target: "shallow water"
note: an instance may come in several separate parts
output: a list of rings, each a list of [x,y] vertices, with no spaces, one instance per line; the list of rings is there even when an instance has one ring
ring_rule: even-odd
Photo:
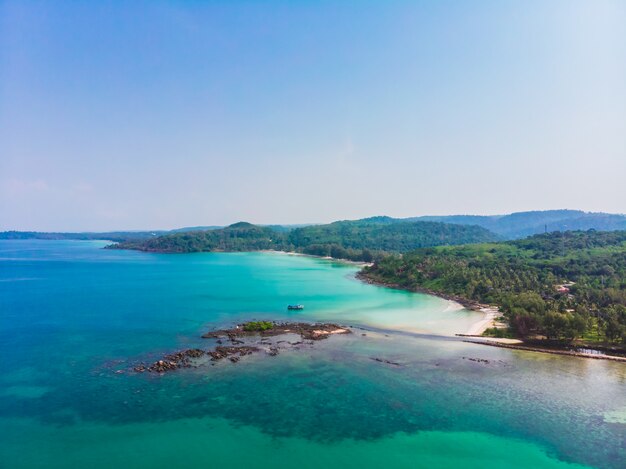
[[[313,258],[272,253],[165,255],[103,250],[100,242],[0,241],[0,340],[4,367],[0,379],[0,467],[191,467],[228,464],[232,467],[507,467],[569,467],[570,463],[603,467],[623,467],[626,460],[626,368],[625,364],[485,347],[431,334],[462,332],[478,317],[475,312],[451,310],[447,302],[433,297],[375,287],[354,280],[356,267]],[[286,351],[276,357],[250,356],[234,365],[228,362],[164,375],[117,373],[140,360],[156,359],[162,353],[185,347],[210,346],[213,342],[198,338],[206,329],[231,325],[243,319],[328,320],[365,327],[365,331],[316,343],[312,350]],[[377,333],[377,328],[390,329],[400,326],[426,334]],[[305,311],[287,312],[287,303],[305,303]],[[399,365],[382,364],[372,358],[386,359]]]

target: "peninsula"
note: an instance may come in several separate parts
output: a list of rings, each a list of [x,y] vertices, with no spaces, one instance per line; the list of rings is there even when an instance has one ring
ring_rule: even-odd
[[[508,327],[504,329],[488,329],[485,334],[498,337],[517,337],[534,346],[591,348],[621,354],[626,350],[626,231],[598,232],[592,230],[538,235],[514,241],[421,249],[401,255],[387,256],[365,269],[358,276],[367,281],[387,286],[438,295],[477,309],[483,305],[495,305],[501,312]]]

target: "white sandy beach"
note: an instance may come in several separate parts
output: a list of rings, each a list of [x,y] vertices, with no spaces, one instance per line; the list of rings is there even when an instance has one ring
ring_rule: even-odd
[[[501,313],[497,308],[489,307],[484,307],[477,311],[483,313],[483,318],[473,324],[465,334],[470,335],[480,335],[484,333],[488,328],[494,327],[496,320],[501,317]]]

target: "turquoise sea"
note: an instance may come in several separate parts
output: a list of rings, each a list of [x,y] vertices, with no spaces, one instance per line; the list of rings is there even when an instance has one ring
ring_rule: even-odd
[[[456,309],[442,299],[363,284],[353,277],[359,267],[320,259],[275,253],[165,255],[101,249],[107,242],[53,241],[0,241],[0,468],[163,468],[186,467],[282,468],[354,467],[365,468],[424,467],[503,468],[626,467],[626,363],[523,352],[469,344],[452,337],[480,317],[474,312]],[[158,359],[162,354],[184,348],[213,346],[213,341],[199,338],[204,331],[249,319],[272,319],[333,321],[362,328],[352,335],[331,337],[309,349],[286,351],[275,357],[252,355],[235,364],[227,362],[160,375],[126,372],[133,363]],[[305,311],[287,312],[287,303],[304,303]],[[382,358],[398,365],[372,360]]]

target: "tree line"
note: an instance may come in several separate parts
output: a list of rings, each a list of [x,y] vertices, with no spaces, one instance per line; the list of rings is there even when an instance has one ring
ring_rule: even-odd
[[[190,252],[278,250],[298,252],[341,259],[370,262],[376,259],[380,259],[389,253],[397,253],[406,252],[420,247],[481,242],[497,239],[497,237],[484,228],[431,222],[388,222],[382,217],[377,219],[354,221],[342,221],[324,225],[315,225],[289,230],[282,230],[242,222],[220,229],[169,234],[145,240],[132,240],[120,243],[111,247],[157,252],[185,253]]]

